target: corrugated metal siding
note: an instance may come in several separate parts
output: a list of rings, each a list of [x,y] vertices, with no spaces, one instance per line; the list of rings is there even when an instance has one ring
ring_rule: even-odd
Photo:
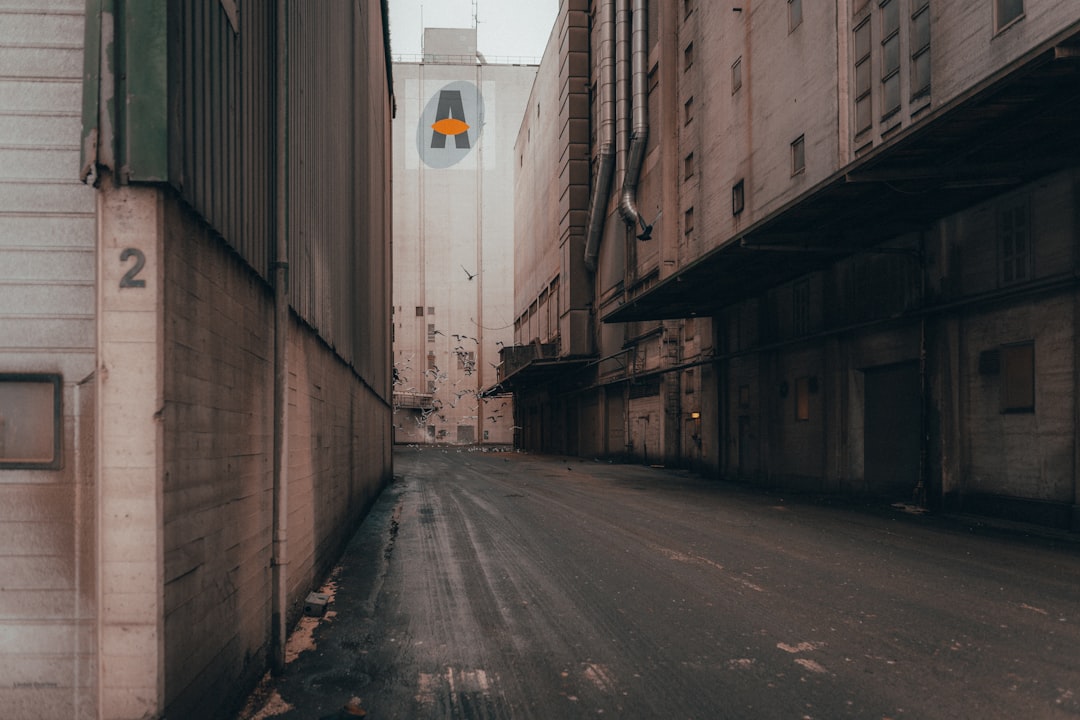
[[[289,224],[291,301],[297,313],[382,393],[382,379],[389,375],[389,314],[389,191],[388,94],[380,8],[377,2],[341,4],[292,4],[289,19]]]
[[[297,314],[384,396],[389,393],[389,93],[381,7],[378,0],[357,0],[353,2],[288,2],[288,158],[290,302]],[[221,3],[170,0],[170,75],[172,184],[208,223],[265,279],[269,281],[275,228],[276,99],[276,4],[246,1],[240,8],[239,32],[235,34]]]
[[[351,335],[340,326],[349,315],[340,315],[335,308],[348,286],[346,281],[354,266],[348,259],[354,222],[353,197],[352,95],[353,6],[321,4],[290,7],[289,146],[290,246],[291,250],[292,300],[299,315],[318,328],[323,338],[346,357],[351,357]]]
[[[14,719],[46,716],[88,717],[94,714],[93,553],[93,383],[79,383],[93,373],[95,362],[95,193],[78,181],[84,0],[0,0],[0,372],[60,373],[63,379],[63,464],[59,470],[0,469],[0,568],[4,589],[0,613],[0,634],[6,639],[0,648],[0,715]],[[76,447],[90,450],[77,455]]]
[[[234,31],[220,2],[190,2],[171,0],[169,8],[170,102],[173,123],[170,129],[171,182],[184,199],[266,280],[270,277],[271,250],[274,241],[275,75],[275,4],[264,2],[244,3],[238,33]]]

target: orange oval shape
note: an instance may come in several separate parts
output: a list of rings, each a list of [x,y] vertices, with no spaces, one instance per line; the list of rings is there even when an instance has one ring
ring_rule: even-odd
[[[463,121],[453,118],[445,118],[438,121],[431,126],[434,131],[443,135],[454,136],[466,132],[470,126]]]

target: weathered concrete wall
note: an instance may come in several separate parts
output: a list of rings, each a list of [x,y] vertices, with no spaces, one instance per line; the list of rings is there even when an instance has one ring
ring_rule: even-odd
[[[1051,176],[941,220],[924,235],[925,267],[913,256],[890,255],[854,257],[807,278],[810,299],[809,334],[802,336],[793,328],[791,283],[725,312],[729,360],[725,362],[727,403],[725,413],[726,475],[786,486],[909,498],[921,471],[931,503],[963,508],[992,496],[1000,509],[1013,501],[1043,508],[1029,517],[1063,524],[1076,495],[1076,291],[1072,280],[1076,254],[1076,171]],[[1028,411],[1002,409],[1002,374],[994,359],[1001,348],[1018,343],[1034,344],[1034,407]],[[1003,279],[997,245],[999,213],[1020,203],[1029,212],[1030,274],[1016,283]],[[874,406],[875,378],[908,378],[915,393],[923,332],[926,346],[926,425],[920,429],[914,401],[887,413]],[[927,438],[925,467],[919,471],[919,448],[898,458],[909,466],[911,485],[894,484],[881,476],[881,440],[870,425],[891,420],[901,448],[921,431]],[[797,377],[816,378],[815,391],[809,394],[808,420],[795,419],[794,391]],[[918,247],[917,239],[902,236],[887,243],[891,247]],[[918,298],[920,285],[928,287],[925,305]],[[921,314],[900,316],[921,307]]]
[[[967,436],[969,462],[966,475],[965,494],[986,493],[1014,497],[1072,503],[1075,478],[1073,449],[1074,438],[1075,388],[1073,346],[1074,323],[1073,318],[1074,297],[1069,292],[1038,302],[1023,302],[1011,307],[970,316],[963,320],[961,367],[966,371],[965,393],[968,399],[965,423],[972,430]],[[1002,411],[1000,394],[1001,376],[979,373],[980,352],[1018,341],[1034,341],[1036,384],[1034,413],[1010,413]]]
[[[289,365],[289,566],[290,601],[293,612],[311,587],[321,581],[365,515],[368,507],[392,475],[390,406],[335,356],[319,339],[295,323],[290,330]]]
[[[683,173],[682,213],[694,208],[694,230],[665,236],[664,242],[679,244],[679,265],[686,264],[829,176],[838,168],[840,143],[837,86],[837,21],[835,4],[804,4],[803,24],[789,31],[787,3],[752,2],[738,12],[723,4],[698,2],[683,26],[686,37],[680,34],[681,50],[693,42],[693,63],[678,78],[682,106],[693,99],[679,135],[681,161],[692,152],[697,170],[689,178]],[[805,140],[805,171],[793,173],[790,144],[802,135]],[[736,216],[732,210],[732,186],[741,179],[745,187],[745,210]],[[741,85],[735,88],[732,69],[739,60]]]
[[[263,282],[204,225],[178,202],[167,205],[164,448],[164,636],[166,704],[170,715],[181,717],[216,717],[244,694],[264,671],[270,622],[273,485],[273,296]],[[294,320],[289,329],[289,398],[288,591],[291,618],[297,617],[304,597],[323,577],[391,473],[389,406],[304,324]]]
[[[510,397],[483,399],[478,394],[496,385],[500,348],[513,343],[514,245],[516,231],[513,177],[518,168],[513,146],[536,70],[535,66],[482,64],[470,61],[470,51],[475,58],[475,31],[427,30],[445,49],[455,47],[461,33],[469,38],[447,62],[401,63],[394,66],[398,111],[394,124],[394,362],[399,400],[394,420],[397,442],[504,443],[513,442],[513,415]],[[432,147],[434,116],[443,91],[461,93],[469,146],[456,157],[458,136],[448,136],[444,147]],[[419,395],[427,396],[421,404],[404,401]]]
[[[528,344],[536,337],[542,342],[550,342],[558,332],[558,315],[552,324],[550,316],[534,325],[522,324],[521,317],[560,274],[559,231],[559,146],[560,118],[564,112],[559,105],[559,63],[554,61],[559,52],[559,35],[553,31],[536,75],[515,142],[514,205],[516,231],[514,239],[514,287],[513,308],[517,314],[514,338],[515,344]]]
[[[1000,32],[995,31],[993,3],[952,3],[933,4],[933,102],[935,106],[947,103],[969,90],[973,85],[1071,27],[1073,33],[1080,20],[1080,6],[1072,2],[1025,2],[1023,19],[1010,25]]]
[[[270,575],[272,502],[273,295],[262,281],[178,200],[167,204],[165,375],[164,551],[165,555],[164,600],[165,695],[170,714],[211,717],[219,703],[252,684],[263,668],[270,617]]]

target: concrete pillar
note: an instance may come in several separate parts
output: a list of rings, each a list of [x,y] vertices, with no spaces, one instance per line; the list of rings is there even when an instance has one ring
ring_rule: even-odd
[[[164,705],[163,640],[163,528],[162,495],[163,433],[161,412],[163,407],[163,196],[157,188],[113,185],[111,175],[104,175],[98,195],[98,265],[97,454],[99,533],[98,541],[99,593],[99,669],[100,717],[118,720],[159,716]]]

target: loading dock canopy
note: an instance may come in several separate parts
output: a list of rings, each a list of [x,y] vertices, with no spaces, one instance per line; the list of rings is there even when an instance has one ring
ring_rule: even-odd
[[[556,359],[537,359],[519,368],[501,380],[497,385],[485,390],[485,394],[495,394],[509,392],[517,392],[549,384],[556,381],[564,382],[572,380],[572,372],[586,366],[591,360],[587,358],[560,358]]]
[[[724,243],[601,318],[607,323],[711,316],[730,305],[900,235],[927,229],[934,221],[1056,171],[1080,164],[1080,34],[1074,26],[1067,34],[1027,56],[885,142],[799,198],[769,214]]]

